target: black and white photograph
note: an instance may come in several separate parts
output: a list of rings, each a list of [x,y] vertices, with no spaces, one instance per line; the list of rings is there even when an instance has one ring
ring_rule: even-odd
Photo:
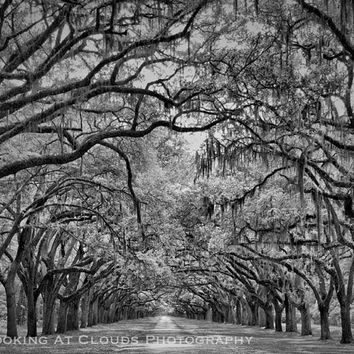
[[[267,354],[298,353],[313,354],[354,353],[354,43],[354,0],[0,0],[0,354],[91,354],[107,353]]]

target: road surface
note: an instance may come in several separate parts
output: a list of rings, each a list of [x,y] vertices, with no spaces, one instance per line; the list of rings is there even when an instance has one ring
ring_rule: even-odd
[[[60,335],[44,336],[33,339],[19,337],[16,341],[0,336],[0,353],[12,354],[23,353],[47,354],[52,353],[82,354],[115,353],[180,353],[201,354],[216,353],[220,354],[229,353],[235,353],[246,354],[250,353],[263,354],[269,353],[273,354],[282,353],[319,353],[323,354],[342,353],[354,353],[354,345],[340,345],[338,339],[323,342],[318,340],[318,335],[307,337],[302,337],[297,333],[276,333],[272,330],[267,330],[257,327],[239,326],[231,324],[223,324],[165,316],[124,321],[112,324],[99,325],[89,328]]]

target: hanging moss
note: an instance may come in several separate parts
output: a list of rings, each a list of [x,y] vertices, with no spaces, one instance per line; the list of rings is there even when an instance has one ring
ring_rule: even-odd
[[[300,200],[301,208],[302,212],[305,208],[305,204],[304,189],[304,174],[306,162],[306,152],[303,152],[300,157],[300,158],[297,163],[298,173],[297,179],[300,196]]]
[[[226,158],[224,158],[226,157],[222,158],[222,175],[225,176],[226,168]]]
[[[200,163],[201,159],[199,154],[200,153],[196,152],[195,157],[195,163],[198,169],[202,168],[201,167],[201,164]]]
[[[318,46],[318,55],[320,66],[322,63],[322,56],[323,56],[322,52],[324,45],[323,33],[322,33],[319,39]]]
[[[231,212],[233,221],[235,221],[237,211],[236,207],[237,209],[237,204],[233,202],[232,204],[231,202]]]
[[[255,13],[257,17],[259,14],[259,0],[254,0],[254,3]]]
[[[226,202],[222,201],[221,200],[220,207],[220,212],[221,218],[223,218],[225,214],[225,207],[224,203]]]
[[[191,47],[190,32],[188,32],[186,36],[187,40],[187,57],[189,61],[191,58]]]
[[[205,164],[204,159],[205,158],[201,157],[200,168],[203,178],[205,175]]]
[[[321,122],[322,120],[322,115],[321,102],[319,99],[315,104],[315,108],[317,121]]]
[[[327,12],[329,11],[329,0],[324,0],[324,5]]]
[[[259,111],[259,107],[260,106],[256,105],[254,107],[254,115],[256,123],[258,123],[260,120]]]
[[[320,195],[316,189],[312,194],[312,195],[316,210],[316,219],[317,231],[317,235],[318,247],[320,247],[320,245],[322,237],[323,219],[322,216],[322,198],[321,193]]]
[[[162,13],[161,2],[160,0],[156,0],[157,4],[157,15],[156,13],[158,20],[159,27],[161,30],[162,26]]]
[[[235,18],[236,20],[238,13],[238,0],[234,0],[233,2],[233,6]]]
[[[341,0],[340,3],[340,15],[341,31],[344,33],[348,32],[347,31],[346,26],[348,19],[347,2],[350,2],[347,0]]]
[[[215,143],[216,147],[216,155],[217,157],[221,157],[222,156],[221,153],[221,145],[219,141],[217,139]]]

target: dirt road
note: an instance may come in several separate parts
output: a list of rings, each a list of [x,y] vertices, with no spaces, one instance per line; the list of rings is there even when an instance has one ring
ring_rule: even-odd
[[[340,345],[337,339],[324,342],[318,340],[318,336],[302,337],[296,333],[276,333],[272,330],[265,330],[258,327],[248,327],[229,324],[222,324],[165,316],[135,320],[123,321],[112,324],[100,325],[74,332],[69,332],[63,335],[44,336],[32,339],[21,337],[16,340],[0,337],[0,353],[12,354],[23,353],[47,354],[52,353],[82,354],[97,353],[195,353],[203,354],[214,353],[222,354],[229,353],[236,353],[245,354],[252,353],[261,354],[270,353],[274,354],[279,353],[354,353],[354,345]]]

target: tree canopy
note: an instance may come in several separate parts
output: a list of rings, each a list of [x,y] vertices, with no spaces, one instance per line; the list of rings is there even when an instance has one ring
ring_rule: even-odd
[[[354,6],[350,0],[223,1],[205,0],[109,0],[69,1],[5,0],[0,6],[0,194],[0,281],[4,287],[7,311],[7,336],[16,337],[21,305],[25,302],[28,336],[37,336],[38,306],[42,306],[42,333],[47,334],[166,311],[190,317],[254,325],[258,324],[281,331],[284,309],[287,331],[297,331],[297,310],[300,317],[302,336],[311,334],[311,319],[321,323],[321,340],[330,338],[330,321],[342,324],[342,343],[352,342],[351,309],[354,276],[353,141],[354,118],[353,114]],[[204,144],[192,155],[187,141],[194,138],[182,133],[194,133],[198,139],[205,136]]]

